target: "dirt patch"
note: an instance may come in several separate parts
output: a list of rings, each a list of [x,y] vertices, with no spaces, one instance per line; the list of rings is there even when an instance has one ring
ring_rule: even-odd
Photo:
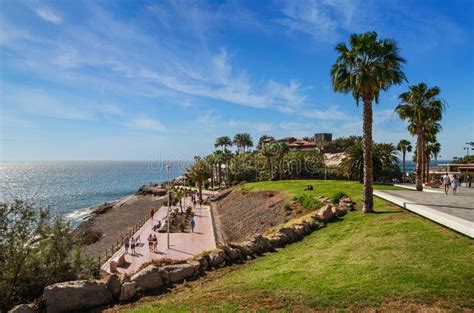
[[[237,241],[254,234],[262,232],[272,227],[285,222],[287,218],[283,207],[285,203],[284,197],[281,193],[274,191],[248,192],[243,192],[239,190],[234,190],[224,198],[214,204],[220,222],[221,230],[226,241]]]

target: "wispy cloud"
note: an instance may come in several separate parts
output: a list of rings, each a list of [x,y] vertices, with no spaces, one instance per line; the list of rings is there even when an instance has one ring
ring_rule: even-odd
[[[138,118],[133,118],[125,122],[125,125],[132,128],[157,131],[162,131],[166,129],[166,127],[160,122],[154,119],[149,118],[145,117],[136,117]]]
[[[58,15],[51,7],[43,6],[36,9],[35,10],[36,14],[43,19],[49,22],[56,24],[61,24],[62,20],[61,16]]]
[[[319,119],[324,120],[348,120],[352,118],[344,112],[345,111],[338,107],[340,106],[330,106],[328,109],[324,110],[316,109],[306,110],[302,112],[303,115],[309,118]]]

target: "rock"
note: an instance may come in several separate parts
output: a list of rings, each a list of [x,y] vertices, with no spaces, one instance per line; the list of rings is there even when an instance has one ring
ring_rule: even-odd
[[[304,226],[302,225],[295,225],[293,228],[296,236],[299,240],[303,239],[305,236],[306,235]]]
[[[194,273],[198,273],[200,270],[201,264],[200,262],[195,260],[190,260],[192,261],[188,261],[187,263],[193,266]]]
[[[118,272],[117,269],[117,262],[115,261],[111,261],[109,266],[111,274],[112,273],[116,273]]]
[[[197,260],[200,264],[199,272],[203,273],[203,272],[207,271],[208,268],[210,264],[210,259],[208,254],[206,254],[197,259]]]
[[[112,274],[107,278],[106,283],[107,288],[110,290],[114,299],[118,299],[120,294],[121,288],[121,283],[119,278],[118,275],[114,274]]]
[[[127,282],[122,285],[120,294],[119,299],[119,301],[128,301],[132,299],[136,294],[136,283],[134,282]]]
[[[117,267],[122,267],[124,266],[126,262],[125,258],[125,254],[123,254],[118,258],[117,263]]]
[[[323,221],[324,222],[328,222],[334,218],[334,214],[332,211],[332,207],[329,203],[318,210],[318,212],[316,216],[317,220]]]
[[[81,281],[72,281],[55,284],[45,287],[43,296],[46,307],[46,312],[61,312],[77,310],[84,310],[84,309],[113,302],[112,292],[109,290],[104,282],[80,280]]]
[[[152,195],[161,197],[167,194],[167,190],[165,188],[161,188],[157,186],[143,186],[138,189],[137,194],[142,195]]]
[[[233,248],[238,249],[241,254],[241,255],[245,257],[247,256],[251,256],[255,255],[257,251],[257,247],[256,246],[253,242],[249,241],[243,241],[245,242],[235,243],[230,243],[229,245]]]
[[[263,253],[268,252],[273,250],[273,248],[268,239],[264,237],[261,235],[256,235],[250,239],[251,242],[255,244],[258,250],[258,253]]]
[[[334,215],[338,217],[341,217],[347,214],[347,211],[345,207],[343,206],[340,206],[336,207],[332,207],[331,209]]]
[[[287,238],[287,243],[289,243],[293,242],[297,240],[297,237],[293,228],[287,227],[282,227],[284,228],[279,229],[277,233],[277,234],[279,233],[285,235],[288,239]]]
[[[172,283],[178,282],[184,279],[193,275],[194,273],[193,266],[190,264],[183,263],[185,264],[183,264],[168,265],[161,268],[169,273],[169,281]]]
[[[232,246],[226,245],[225,245],[221,247],[224,251],[230,260],[234,261],[241,258],[241,254],[239,250],[231,247]]]
[[[169,276],[170,278],[169,272],[163,269],[164,268],[159,268],[159,271],[160,277],[162,280],[163,284],[168,284],[169,282]]]
[[[214,251],[209,254],[210,262],[210,263],[212,267],[216,267],[220,265],[224,262],[225,259],[224,258],[221,254],[220,252],[222,251],[223,252],[222,250],[218,251]]]
[[[33,304],[22,304],[15,306],[11,311],[10,309],[9,313],[35,313],[36,311]]]
[[[329,204],[333,201],[330,198],[322,196],[320,196],[319,195],[318,200],[323,203]]]
[[[162,286],[163,284],[160,273],[160,269],[153,265],[149,265],[135,274],[131,277],[131,281],[136,283],[136,290],[148,290],[157,288]]]
[[[279,248],[285,245],[284,241],[282,240],[281,236],[277,235],[273,235],[267,238],[270,244],[271,244],[273,249]]]

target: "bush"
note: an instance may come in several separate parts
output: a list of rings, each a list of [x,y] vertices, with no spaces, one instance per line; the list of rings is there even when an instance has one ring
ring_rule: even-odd
[[[344,197],[349,197],[347,196],[349,195],[344,192],[340,191],[336,193],[335,193],[332,198],[332,202],[335,204],[338,204],[341,198],[342,199]]]
[[[293,199],[307,210],[310,211],[320,207],[321,205],[321,203],[319,201],[309,194],[302,194],[298,196],[295,196]]]
[[[94,261],[82,256],[78,245],[74,244],[69,224],[60,218],[52,215],[49,208],[37,208],[21,201],[16,201],[11,203],[0,203],[0,269],[0,312],[6,311],[16,304],[33,300],[41,294],[45,286],[59,282],[80,279],[86,279],[92,277],[98,269]]]
[[[285,203],[284,208],[285,211],[290,212],[292,211],[291,205],[289,203]]]

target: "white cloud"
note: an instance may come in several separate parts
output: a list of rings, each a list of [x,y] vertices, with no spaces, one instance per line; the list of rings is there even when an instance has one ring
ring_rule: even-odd
[[[127,126],[133,128],[148,130],[161,131],[165,130],[165,126],[160,122],[156,120],[150,118],[144,117],[136,117],[138,118],[133,118],[129,120],[124,124]]]
[[[337,106],[331,106],[326,110],[322,110],[316,109],[306,110],[301,113],[308,118],[312,118],[324,120],[349,120],[351,117],[347,115],[344,111]]]
[[[55,24],[60,24],[62,21],[62,19],[52,8],[44,6],[36,9],[35,11],[38,16],[45,20]]]

